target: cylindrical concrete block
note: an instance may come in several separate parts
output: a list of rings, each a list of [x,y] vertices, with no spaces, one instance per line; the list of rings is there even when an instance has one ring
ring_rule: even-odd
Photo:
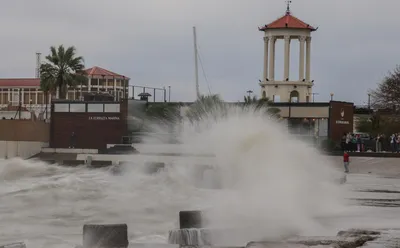
[[[89,224],[83,226],[83,248],[113,248],[120,247],[118,248],[128,247],[129,242],[128,239],[128,228],[126,224],[97,225]]]
[[[203,223],[202,212],[200,211],[180,211],[179,214],[180,229],[200,228],[204,227],[203,226]]]

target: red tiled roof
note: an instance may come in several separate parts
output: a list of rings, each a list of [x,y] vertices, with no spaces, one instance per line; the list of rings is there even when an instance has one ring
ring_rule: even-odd
[[[36,78],[11,78],[1,79],[0,77],[0,87],[40,87],[40,79]]]
[[[129,79],[128,77],[118,74],[102,68],[95,66],[93,67],[85,70],[85,71],[89,77],[90,76],[96,78],[102,78],[103,76],[106,78],[125,79]]]
[[[258,29],[261,31],[265,31],[269,29],[281,29],[285,28],[300,29],[308,29],[312,31],[316,31],[317,29],[304,22],[297,18],[292,15],[290,11],[289,10],[286,14],[273,22],[264,26]]]

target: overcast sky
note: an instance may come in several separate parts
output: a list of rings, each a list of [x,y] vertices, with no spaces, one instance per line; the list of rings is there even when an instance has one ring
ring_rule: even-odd
[[[1,46],[0,77],[33,77],[35,68],[35,54],[38,50],[47,56],[50,45],[76,46],[78,53],[84,57],[86,67],[99,66],[131,78],[131,84],[157,87],[172,86],[172,100],[186,101],[195,99],[193,40],[192,26],[197,26],[199,50],[208,84],[200,68],[200,88],[203,93],[218,93],[227,101],[242,100],[247,90],[252,90],[259,95],[258,79],[262,78],[263,58],[263,33],[258,31],[258,27],[273,21],[283,15],[286,7],[284,0],[72,0],[65,1],[44,0],[10,0],[1,2],[0,15],[0,42]],[[333,91],[335,100],[353,101],[357,104],[366,103],[368,89],[372,88],[399,62],[400,54],[400,21],[399,16],[400,0],[293,0],[291,7],[293,15],[314,26],[319,27],[318,31],[313,32],[311,70],[311,76],[315,81],[316,101],[327,101]],[[297,78],[298,43],[292,42],[291,76]],[[276,75],[283,75],[283,40],[277,47]]]

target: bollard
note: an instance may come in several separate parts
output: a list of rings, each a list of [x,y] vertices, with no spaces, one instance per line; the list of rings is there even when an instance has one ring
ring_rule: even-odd
[[[87,224],[83,226],[83,248],[95,248],[93,247],[100,248],[98,247],[105,248],[126,248],[129,244],[127,231],[128,228],[126,224],[97,225],[91,224]]]
[[[179,214],[180,229],[200,228],[203,228],[203,222],[202,215],[201,211],[180,211]]]
[[[86,161],[86,166],[91,166],[92,162],[92,156],[87,156]]]

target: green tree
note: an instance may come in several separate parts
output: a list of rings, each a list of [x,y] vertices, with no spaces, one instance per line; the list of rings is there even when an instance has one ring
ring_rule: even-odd
[[[87,80],[84,70],[83,57],[79,56],[76,56],[76,51],[75,47],[69,47],[65,50],[64,46],[62,44],[57,48],[53,46],[50,49],[50,54],[46,58],[47,62],[42,64],[40,68],[40,72],[41,86],[42,90],[47,92],[51,91],[58,90],[58,94],[60,99],[65,99],[68,91],[68,87],[76,87],[74,86],[85,84]]]
[[[400,66],[396,66],[394,70],[389,72],[387,76],[380,82],[375,90],[370,90],[372,104],[374,107],[381,108],[389,108],[391,109],[400,106]]]

